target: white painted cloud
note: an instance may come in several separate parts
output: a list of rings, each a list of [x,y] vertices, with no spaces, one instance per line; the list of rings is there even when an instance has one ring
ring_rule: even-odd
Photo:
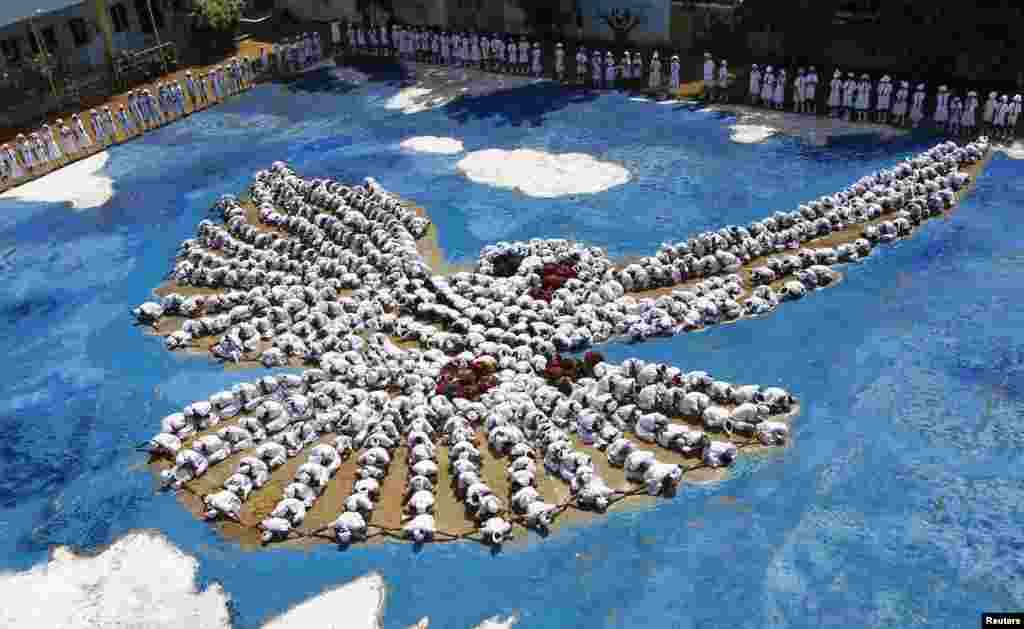
[[[497,616],[484,620],[476,629],[509,629],[519,621],[518,616],[512,615],[504,619],[502,619]]]
[[[457,169],[474,182],[497,187],[515,189],[528,196],[547,198],[578,194],[597,193],[625,183],[630,179],[630,172],[618,164],[598,161],[589,155],[580,153],[553,154],[527,149],[508,151],[500,149],[488,149],[470,153],[456,164]]]
[[[737,124],[729,127],[730,131],[730,139],[734,142],[747,144],[762,142],[768,138],[776,134],[776,130],[771,127],[760,125],[756,125]]]
[[[54,171],[46,175],[5,192],[0,198],[10,198],[27,202],[66,203],[75,209],[81,210],[101,206],[113,197],[112,179],[100,173],[109,159],[108,151],[103,151]]]
[[[386,591],[385,582],[379,574],[371,573],[349,583],[325,592],[294,607],[282,615],[266,624],[262,629],[305,629],[315,627],[327,629],[337,627],[347,629],[381,629]],[[345,610],[340,616],[338,610]],[[343,623],[338,622],[343,618]]]
[[[461,141],[450,137],[426,136],[417,136],[406,139],[400,143],[400,148],[420,152],[447,154],[456,154],[464,151],[464,146]]]
[[[0,609],[0,627],[49,627],[67,629],[106,627],[145,627],[149,629],[189,627],[200,629],[225,629],[229,627],[228,596],[217,583],[200,593],[195,584],[197,561],[183,553],[161,535],[142,532],[125,536],[95,557],[78,556],[63,547],[55,550],[48,564],[35,567],[25,572],[0,574],[0,588],[4,593],[4,604]]]
[[[1024,158],[1024,143],[1015,140],[1010,146],[993,145],[996,151],[1000,151],[1007,155],[1011,159],[1019,160]]]
[[[147,530],[126,535],[95,556],[77,555],[65,547],[55,548],[49,562],[23,572],[0,572],[0,589],[4,594],[4,605],[0,607],[0,627],[80,629],[112,628],[179,629],[231,629],[228,595],[217,582],[201,592],[195,585],[198,561],[177,548],[162,535]],[[387,587],[382,575],[371,573],[304,601],[266,624],[261,629],[381,629]],[[484,620],[476,629],[510,629],[519,619],[513,615],[502,620],[497,616]],[[414,627],[421,629],[429,628],[429,619],[425,617]]]

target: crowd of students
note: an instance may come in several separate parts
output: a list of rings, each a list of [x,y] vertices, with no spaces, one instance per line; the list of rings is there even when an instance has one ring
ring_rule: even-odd
[[[681,85],[681,57],[652,51],[650,57],[638,51],[625,51],[618,57],[611,50],[589,49],[581,45],[571,55],[563,42],[555,44],[552,57],[546,57],[542,43],[506,33],[453,32],[434,27],[348,24],[348,46],[352,52],[382,56],[393,55],[405,59],[509,73],[552,77],[566,83],[567,63],[574,62],[574,77],[567,82],[598,88],[678,89]],[[978,129],[995,138],[1006,140],[1014,137],[1021,109],[1021,95],[1011,97],[992,92],[982,108],[976,92],[971,90],[962,98],[941,85],[933,100],[928,97],[926,85],[921,82],[911,94],[909,81],[894,82],[887,74],[874,83],[866,73],[857,80],[853,74],[835,70],[825,102],[830,116],[856,121],[918,126],[929,119],[952,135],[973,135]],[[785,69],[753,64],[749,76],[749,103],[783,110],[791,106],[793,112],[817,114],[820,95],[817,67],[799,68],[791,74]],[[725,58],[716,62],[710,53],[704,53],[703,78],[704,95],[710,102],[728,102],[733,75]],[[544,61],[553,57],[553,67],[545,68]]]
[[[67,122],[59,118],[52,124],[44,124],[36,131],[18,134],[14,141],[0,145],[0,188],[6,188],[48,172],[112,145],[129,139],[217,103],[254,85],[261,74],[275,71],[285,73],[300,71],[318,61],[323,54],[318,33],[308,33],[261,50],[259,58],[244,56],[233,58],[219,66],[194,74],[187,70],[181,79],[161,81],[152,88],[135,89],[128,92],[126,104],[101,106],[80,114],[73,114]]]
[[[873,82],[869,74],[862,74],[858,80],[853,73],[835,69],[825,102],[830,117],[856,121],[917,127],[929,121],[951,135],[966,136],[979,132],[1005,141],[1014,137],[1022,107],[1022,96],[1018,94],[1012,97],[992,91],[983,107],[976,91],[970,90],[962,97],[944,85],[940,86],[932,99],[925,83],[918,83],[912,93],[910,80],[896,82],[888,74]],[[750,104],[784,110],[791,102],[793,112],[817,113],[818,77],[815,67],[798,68],[790,82],[785,68],[753,64],[749,76],[748,96]],[[705,80],[713,63],[710,59],[705,65]]]

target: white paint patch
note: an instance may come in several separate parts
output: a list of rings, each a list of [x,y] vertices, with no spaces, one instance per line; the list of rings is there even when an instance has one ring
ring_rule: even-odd
[[[107,150],[96,154],[49,173],[42,177],[25,183],[4,193],[0,197],[29,202],[65,203],[77,211],[101,206],[113,197],[113,180],[99,173],[107,163],[109,156]]]
[[[66,629],[105,627],[146,627],[150,629],[189,627],[218,629],[231,627],[227,604],[229,598],[220,585],[215,583],[201,593],[194,584],[198,562],[183,553],[161,535],[143,532],[126,535],[96,556],[79,556],[64,547],[55,549],[49,562],[24,572],[0,574],[0,583],[6,603],[0,609],[0,627],[59,627]]]
[[[277,618],[264,625],[263,629],[305,629],[315,627],[339,627],[343,626],[347,629],[381,629],[386,589],[385,582],[379,574],[371,573],[351,582],[321,594],[300,604]],[[344,622],[339,624],[339,618],[343,618]]]
[[[636,102],[651,102],[650,99],[642,97],[630,97],[629,100]]]
[[[430,109],[431,105],[426,101],[425,97],[432,93],[431,89],[416,87],[411,87],[402,89],[385,103],[384,108],[391,110],[400,110],[406,114],[416,113]]]
[[[500,149],[489,149],[470,153],[456,165],[457,169],[474,182],[497,187],[517,190],[528,196],[547,198],[578,194],[592,194],[626,183],[630,178],[630,172],[618,164],[598,161],[589,155],[580,153],[551,154],[527,149],[508,151]]]
[[[426,136],[417,136],[406,139],[400,143],[400,148],[420,152],[446,154],[456,154],[464,151],[464,146],[461,141],[450,137]]]
[[[1024,159],[1024,143],[1015,140],[1010,146],[993,145],[993,149],[1004,153],[1011,159],[1017,160]]]
[[[482,621],[475,629],[509,629],[518,622],[519,618],[515,615],[512,615],[504,619],[502,619],[497,616]]]
[[[770,127],[759,125],[753,125],[737,124],[729,127],[731,132],[730,139],[735,142],[747,144],[764,142],[763,141],[776,134],[776,130]]]

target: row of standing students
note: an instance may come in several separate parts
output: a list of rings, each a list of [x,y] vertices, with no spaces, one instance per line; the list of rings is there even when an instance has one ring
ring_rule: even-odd
[[[129,91],[126,104],[95,108],[81,114],[73,114],[67,124],[58,117],[53,125],[43,124],[37,131],[17,135],[14,141],[0,145],[0,188],[7,188],[66,165],[109,146],[129,139],[206,108],[254,85],[259,74],[275,71],[284,74],[300,71],[319,60],[323,54],[318,33],[305,33],[261,50],[259,58],[239,57],[194,76],[191,71],[186,71],[182,79],[160,82],[152,89],[138,89]]]
[[[912,93],[910,81],[893,81],[888,74],[873,82],[869,74],[862,74],[858,80],[852,72],[844,73],[837,69],[833,74],[826,100],[829,116],[848,120],[917,127],[929,121],[952,135],[973,135],[980,124],[984,133],[1002,139],[1009,139],[1015,135],[1022,104],[1021,95],[1009,96],[991,92],[982,108],[977,91],[968,91],[964,97],[950,91],[945,84],[939,87],[933,99],[929,98],[926,83],[918,83]],[[815,66],[799,68],[790,83],[786,69],[753,64],[750,71],[748,95],[751,104],[762,105],[779,110],[785,109],[791,93],[793,112],[817,113],[817,92],[818,78]]]

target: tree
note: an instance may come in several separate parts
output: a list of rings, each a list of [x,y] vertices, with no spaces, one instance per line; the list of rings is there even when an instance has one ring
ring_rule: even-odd
[[[622,10],[618,9],[614,9],[609,13],[600,13],[599,17],[603,19],[609,27],[614,33],[616,47],[621,48],[625,48],[628,42],[629,34],[641,21],[639,15],[634,13],[629,9]]]
[[[194,0],[195,10],[201,24],[207,29],[221,31],[234,31],[239,26],[243,8],[243,0]]]

